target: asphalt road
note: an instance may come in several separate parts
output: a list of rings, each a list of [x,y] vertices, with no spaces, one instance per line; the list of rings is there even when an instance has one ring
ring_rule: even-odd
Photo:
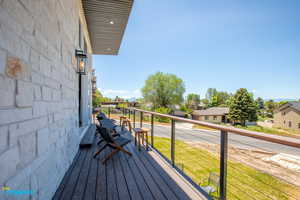
[[[258,150],[277,153],[285,153],[298,156],[300,157],[300,149],[279,144],[273,143],[252,138],[238,135],[233,133],[229,133],[229,138],[228,145],[232,146],[245,149]],[[175,131],[176,139],[185,141],[190,142],[204,142],[214,144],[220,144],[220,133],[218,132],[205,130],[201,130],[188,128],[176,127]],[[155,125],[154,130],[154,136],[170,138],[171,134],[171,126]],[[150,124],[143,124],[143,127],[150,128]],[[137,122],[136,126],[139,127],[139,125]]]

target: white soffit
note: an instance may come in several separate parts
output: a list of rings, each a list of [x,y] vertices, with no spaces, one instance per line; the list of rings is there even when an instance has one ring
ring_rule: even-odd
[[[133,0],[82,0],[82,3],[87,25],[91,42],[93,53],[94,54],[116,55],[118,54],[121,43],[128,20],[133,4]]]

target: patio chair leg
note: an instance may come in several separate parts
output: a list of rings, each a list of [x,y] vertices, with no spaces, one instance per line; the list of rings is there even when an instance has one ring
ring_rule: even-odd
[[[96,152],[93,157],[95,158],[99,153],[101,153],[102,150],[104,150],[104,148],[108,145],[106,144]]]
[[[101,143],[105,140],[101,139],[97,142],[97,145],[101,144]]]
[[[132,156],[132,153],[128,151],[121,147],[117,149],[119,149],[119,150],[129,155],[130,156]]]
[[[119,151],[119,149],[116,149],[112,151],[102,162],[102,164],[105,164],[107,161],[108,160],[111,158],[113,158],[111,157]]]

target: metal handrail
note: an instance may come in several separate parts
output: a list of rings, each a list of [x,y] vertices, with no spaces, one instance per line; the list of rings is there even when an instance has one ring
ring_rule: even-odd
[[[280,136],[274,136],[263,133],[236,128],[200,121],[179,117],[140,109],[136,108],[128,107],[130,108],[123,108],[122,111],[124,116],[129,110],[129,118],[132,111],[133,122],[133,126],[135,127],[136,119],[136,112],[140,112],[140,128],[143,124],[143,119],[144,113],[150,114],[151,118],[151,146],[154,147],[154,143],[153,139],[154,133],[154,116],[165,117],[171,119],[171,161],[172,165],[176,168],[175,163],[175,122],[178,121],[199,125],[210,128],[215,129],[220,131],[220,186],[219,195],[221,200],[226,200],[227,186],[227,174],[228,140],[228,134],[235,134],[253,138],[279,144],[297,148],[300,148],[300,139],[289,138]],[[110,118],[110,109],[108,106],[108,114]]]
[[[180,121],[194,124],[204,126],[206,127],[228,132],[240,135],[254,138],[270,142],[284,145],[293,147],[300,148],[300,139],[282,137],[280,136],[276,136],[268,135],[263,133],[237,128],[220,125],[207,122],[200,121],[179,117],[173,116],[171,115],[154,112],[135,108],[128,108],[136,111],[155,115],[156,116],[166,117],[178,121]]]

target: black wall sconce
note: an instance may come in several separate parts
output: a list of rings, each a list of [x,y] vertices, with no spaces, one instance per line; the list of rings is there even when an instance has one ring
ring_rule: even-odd
[[[86,53],[82,50],[78,49],[75,50],[75,55],[77,59],[77,73],[81,74],[82,75],[86,75],[86,67],[87,57]]]

